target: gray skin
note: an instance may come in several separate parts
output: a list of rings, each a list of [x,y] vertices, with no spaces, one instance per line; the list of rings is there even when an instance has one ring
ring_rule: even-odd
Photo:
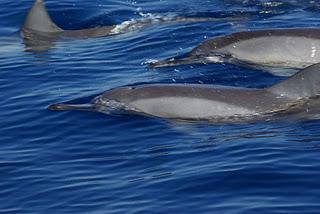
[[[277,75],[283,75],[292,74],[292,72],[286,73],[286,71],[277,68],[300,69],[316,63],[320,63],[320,29],[270,29],[268,30],[263,30],[240,32],[207,40],[195,48],[183,58],[177,59],[172,58],[172,59],[151,63],[150,66],[154,68],[180,65],[184,64],[205,63],[229,63],[251,67],[269,71]]]
[[[56,25],[52,20],[49,15],[45,7],[43,0],[36,0],[33,5],[29,12],[21,29],[21,33],[22,37],[26,38],[30,38],[33,36],[39,36],[44,38],[47,37],[47,39],[52,38],[62,37],[83,38],[98,37],[110,35],[115,26],[107,26],[103,27],[86,29],[76,30],[64,30]]]
[[[130,86],[117,88],[106,92],[98,96],[89,104],[76,105],[72,104],[57,104],[49,106],[49,110],[88,110],[109,113],[116,109],[126,113],[141,114],[169,119],[198,120],[227,120],[230,118],[239,118],[262,117],[270,114],[274,114],[292,109],[302,105],[310,98],[318,97],[320,90],[320,64],[316,64],[305,69],[288,79],[271,87],[263,89],[233,88],[219,87],[215,87],[207,85],[193,85],[161,84]]]
[[[170,23],[189,22],[187,23],[196,22],[221,21],[226,20],[242,20],[246,17],[228,17],[224,18],[204,17],[205,18],[197,17],[156,17],[153,19],[143,19],[135,21],[127,22],[124,26],[120,27],[118,25],[98,27],[94,28],[75,30],[65,30],[61,28],[54,23],[50,17],[44,4],[43,0],[35,0],[34,4],[30,10],[20,31],[21,36],[22,36],[27,47],[29,49],[32,51],[38,51],[47,50],[52,47],[54,42],[59,39],[64,38],[75,38],[82,39],[98,37],[109,36],[124,33],[133,29],[140,29],[146,26],[151,25],[157,23]]]
[[[42,51],[46,51],[53,46],[55,41],[61,38],[86,38],[103,36],[110,35],[113,28],[113,26],[109,26],[98,28],[87,29],[81,30],[64,30],[56,25],[52,20],[47,11],[44,4],[43,0],[36,0],[33,6],[29,11],[24,23],[20,30],[20,34],[24,40],[26,46],[28,51],[37,52]]]

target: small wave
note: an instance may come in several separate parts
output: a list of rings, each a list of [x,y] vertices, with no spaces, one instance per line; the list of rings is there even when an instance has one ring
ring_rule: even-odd
[[[153,64],[159,62],[159,60],[155,59],[147,59],[147,60],[141,63],[141,65],[146,65]]]
[[[248,15],[247,17],[245,13],[240,16],[237,14],[229,16],[222,17],[206,16],[197,16],[199,15],[191,16],[180,16],[172,14],[161,15],[149,13],[145,13],[138,10],[137,14],[141,17],[136,19],[134,18],[130,20],[122,22],[121,24],[115,26],[114,29],[110,32],[113,34],[117,34],[124,33],[130,31],[138,30],[146,26],[159,23],[186,23],[203,22],[226,21],[239,21],[248,20]]]
[[[112,31],[111,30],[112,34],[116,34],[125,33],[123,32],[138,30],[148,25],[161,22],[168,22],[175,19],[175,17],[170,15],[164,16],[158,15],[156,14],[139,12],[138,14],[142,17],[141,18],[128,20],[129,21],[125,21],[120,24],[115,26],[115,27]]]

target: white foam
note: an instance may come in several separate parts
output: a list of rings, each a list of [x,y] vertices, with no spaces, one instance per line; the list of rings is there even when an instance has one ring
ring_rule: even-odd
[[[144,13],[140,11],[141,12],[138,11],[139,16],[141,16],[141,18],[128,20],[129,21],[125,21],[118,25],[116,25],[112,31],[111,30],[112,34],[118,34],[130,31],[132,31],[140,29],[148,25],[156,23],[169,21],[174,20],[175,17],[171,15],[162,16],[160,15],[149,13]]]
[[[153,59],[150,59],[146,60],[146,61],[142,63],[142,65],[146,65],[155,63],[159,62],[159,60]]]

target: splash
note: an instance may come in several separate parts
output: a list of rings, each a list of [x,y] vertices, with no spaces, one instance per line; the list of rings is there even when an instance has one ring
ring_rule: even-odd
[[[141,17],[139,18],[130,20],[122,22],[121,24],[117,25],[111,30],[111,34],[118,34],[125,33],[125,32],[138,30],[144,27],[151,25],[162,23],[166,24],[175,23],[188,23],[205,22],[228,21],[241,21],[248,20],[248,16],[244,15],[239,16],[238,14],[224,17],[213,17],[211,16],[205,17],[194,15],[196,16],[187,16],[185,17],[172,14],[160,15],[159,14],[145,13],[138,10],[137,14]]]
[[[140,18],[136,19],[133,18],[133,19],[126,21],[125,21],[120,24],[115,26],[113,30],[111,32],[112,34],[116,34],[125,33],[125,32],[138,30],[148,25],[154,24],[156,23],[169,22],[173,20],[175,20],[175,16],[169,15],[163,16],[155,14],[149,13],[138,12]]]

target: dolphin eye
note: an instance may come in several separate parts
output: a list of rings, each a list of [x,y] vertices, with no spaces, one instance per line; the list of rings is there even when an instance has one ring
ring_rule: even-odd
[[[129,87],[130,90],[135,90],[137,88],[135,87]]]

